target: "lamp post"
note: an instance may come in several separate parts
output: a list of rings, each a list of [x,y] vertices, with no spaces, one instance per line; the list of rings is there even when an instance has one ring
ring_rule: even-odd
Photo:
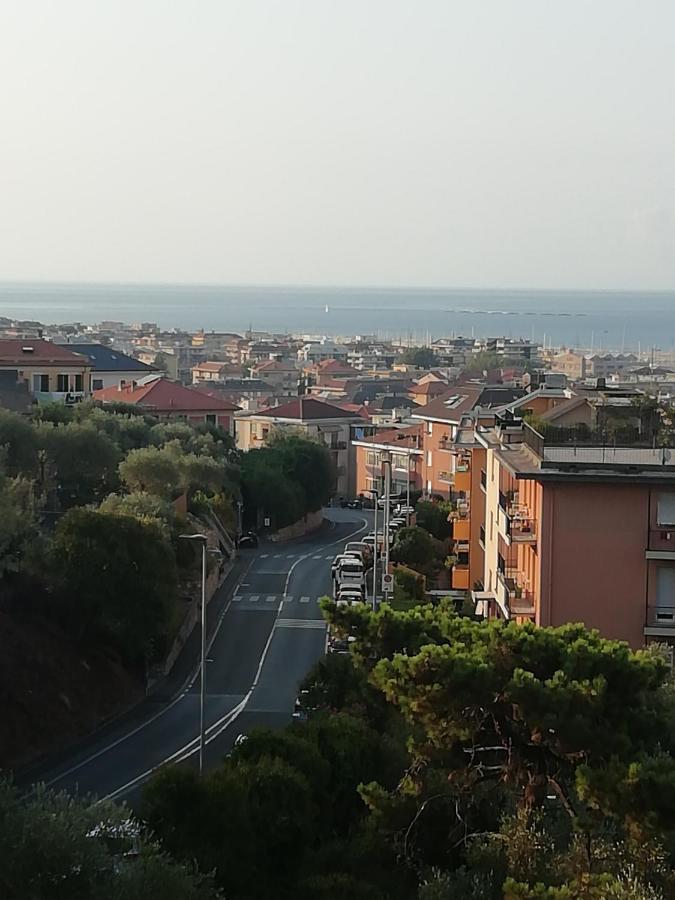
[[[372,608],[375,612],[377,608],[377,568],[378,546],[378,508],[380,493],[375,488],[365,492],[375,496],[374,535],[375,537],[373,551],[373,575],[372,598]]]
[[[200,690],[200,725],[199,748],[199,775],[203,774],[205,742],[205,681],[206,675],[205,671],[206,655],[206,568],[207,538],[205,534],[181,534],[179,539],[201,542],[202,548],[201,583],[201,635]]]
[[[384,512],[383,533],[384,553],[383,574],[389,574],[389,557],[390,553],[389,538],[390,503],[391,473],[392,457],[390,451],[386,451],[381,454],[381,460],[384,473]],[[389,592],[386,587],[384,590],[384,601],[387,602],[389,598]]]

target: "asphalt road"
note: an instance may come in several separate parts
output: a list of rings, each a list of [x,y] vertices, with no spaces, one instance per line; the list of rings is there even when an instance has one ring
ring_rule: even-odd
[[[357,538],[371,529],[368,512],[329,509],[322,529],[310,537],[283,544],[265,544],[242,555],[233,573],[208,606],[205,721],[207,728],[205,766],[215,766],[231,748],[237,736],[255,726],[279,727],[290,721],[299,682],[325,650],[325,627],[317,601],[331,590],[330,561],[347,540]],[[156,769],[167,762],[197,763],[199,720],[198,629],[175,668],[173,688],[149,698],[129,714],[81,744],[69,757],[35,776],[51,787],[134,803],[143,785]],[[184,678],[176,691],[175,678]]]

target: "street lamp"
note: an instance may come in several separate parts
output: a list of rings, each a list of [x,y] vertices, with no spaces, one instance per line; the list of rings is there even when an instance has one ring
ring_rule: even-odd
[[[381,461],[384,472],[384,516],[383,529],[384,555],[383,574],[389,574],[389,557],[390,553],[389,536],[390,502],[391,476],[392,456],[389,451],[384,451],[381,455]],[[384,601],[388,602],[389,591],[385,586],[384,591]]]
[[[201,542],[202,548],[201,583],[201,643],[200,666],[200,727],[199,750],[199,774],[203,775],[205,742],[205,697],[206,675],[205,667],[206,659],[206,562],[207,552],[220,555],[218,550],[209,551],[207,547],[207,535],[199,533],[193,534],[180,534],[179,539]]]
[[[373,575],[372,598],[372,608],[375,612],[377,608],[377,568],[378,546],[378,508],[380,496],[379,490],[372,489],[365,492],[374,496],[375,500],[374,529],[374,536],[375,536],[373,552]]]

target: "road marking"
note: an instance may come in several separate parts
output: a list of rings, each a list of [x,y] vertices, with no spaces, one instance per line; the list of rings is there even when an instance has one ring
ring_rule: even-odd
[[[232,601],[233,602],[239,602],[243,599],[242,596],[238,595],[237,596],[233,596]]]
[[[293,559],[295,558],[297,554],[289,554],[285,557],[288,559]]]
[[[268,595],[266,598],[266,602],[268,603],[272,603],[275,602],[276,598],[276,595]]]
[[[282,554],[275,554],[273,558],[278,559],[282,557]]]
[[[259,595],[255,594],[254,595],[250,595],[248,598],[249,602],[257,602],[259,599]]]
[[[309,603],[311,598],[308,596],[303,596],[300,598],[300,602],[303,603]]]
[[[321,560],[323,557],[320,555],[314,555],[312,558],[315,560]],[[333,558],[331,557],[326,557],[329,558]]]
[[[292,595],[288,595],[284,597],[284,601],[289,603],[293,601],[294,597]]]
[[[274,626],[271,630],[261,656],[255,678],[249,690],[235,707],[207,729],[205,743],[209,744],[231,725],[245,709],[258,683],[275,631]],[[120,797],[145,781],[166,763],[179,762],[188,758],[199,749],[199,735],[182,748],[153,767],[111,793],[98,802]],[[169,705],[133,730],[57,777],[47,784],[48,785],[63,778],[117,746],[166,713],[169,709],[183,698],[185,692],[180,692]],[[351,539],[369,527],[368,519],[361,519],[362,525],[356,530],[326,546],[335,546]],[[309,558],[309,554],[299,556],[288,571],[284,591],[285,598],[293,571],[300,562]],[[207,652],[215,641],[230,603],[228,603],[222,613],[207,648]],[[252,557],[244,577],[257,559],[264,558],[269,554],[262,554]],[[283,599],[278,606],[275,626],[280,619],[280,613],[283,607]],[[253,602],[259,599],[259,595],[247,598]],[[318,622],[324,628],[326,624],[320,620],[306,620]],[[198,665],[192,681],[196,679],[199,669]]]
[[[324,557],[326,558],[324,559],[328,560],[332,560],[334,557],[332,555],[328,555]]]
[[[309,619],[290,619],[280,618],[275,624],[275,628],[294,628],[316,630],[322,630],[326,628],[326,624],[323,620]]]
[[[260,554],[258,558],[263,559],[270,557],[268,556],[270,555],[266,553],[264,554]]]

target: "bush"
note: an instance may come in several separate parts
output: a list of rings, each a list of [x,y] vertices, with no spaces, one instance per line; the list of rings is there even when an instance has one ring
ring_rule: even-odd
[[[424,602],[425,598],[425,577],[414,570],[402,565],[394,567],[394,600],[396,606],[411,605]]]

